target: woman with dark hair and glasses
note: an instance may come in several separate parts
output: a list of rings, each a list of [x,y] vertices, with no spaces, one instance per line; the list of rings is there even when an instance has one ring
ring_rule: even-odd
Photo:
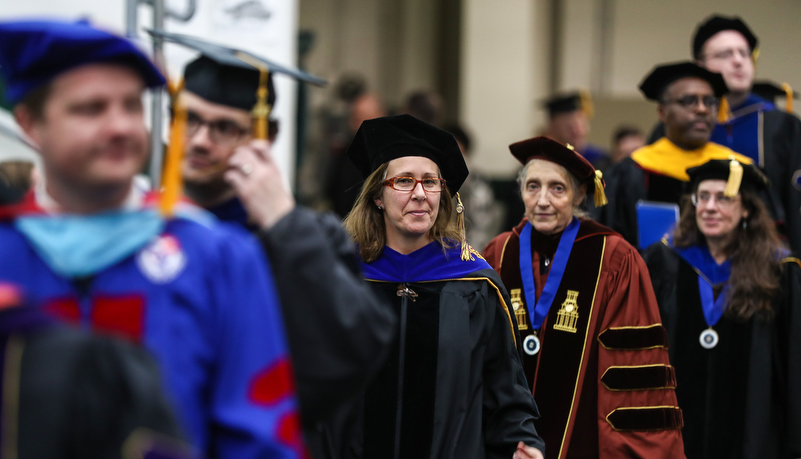
[[[780,241],[775,226],[758,193],[767,187],[768,181],[758,168],[733,159],[711,161],[688,170],[693,193],[684,197],[682,214],[672,236],[648,248],[643,256],[649,269],[665,327],[669,335],[671,364],[676,368],[678,402],[684,413],[683,437],[687,456],[701,458],[796,458],[801,456],[801,265],[798,259],[790,256]]]
[[[358,248],[363,272],[377,294],[400,315],[399,332],[390,356],[364,396],[363,438],[355,448],[354,458],[541,458],[544,445],[533,424],[539,415],[520,364],[517,327],[507,292],[490,266],[466,242],[455,215],[463,210],[460,201],[454,207],[453,198],[469,173],[453,135],[408,115],[400,115],[364,121],[346,153],[366,179],[352,211],[344,221]]]

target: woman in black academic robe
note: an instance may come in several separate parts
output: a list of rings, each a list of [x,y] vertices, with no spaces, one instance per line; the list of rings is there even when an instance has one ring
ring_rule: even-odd
[[[344,224],[359,247],[363,272],[375,291],[400,317],[398,338],[386,363],[365,393],[361,439],[344,457],[429,459],[468,458],[542,458],[543,444],[535,429],[534,421],[539,415],[522,370],[517,342],[519,336],[507,293],[495,272],[465,241],[454,220],[454,214],[461,211],[461,202],[454,208],[452,197],[468,175],[467,167],[453,136],[406,114],[364,121],[347,152],[366,179],[359,197]]]
[[[684,415],[683,436],[687,458],[801,458],[801,263],[782,246],[773,223],[757,193],[767,185],[767,179],[756,167],[735,161],[715,160],[689,170],[693,193],[686,204],[672,237],[647,248],[644,257],[649,269],[664,325],[668,332],[670,360],[676,371],[678,401]]]

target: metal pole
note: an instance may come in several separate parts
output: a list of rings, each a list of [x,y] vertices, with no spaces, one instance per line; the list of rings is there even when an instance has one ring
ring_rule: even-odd
[[[151,118],[152,122],[151,127],[151,152],[150,173],[153,189],[159,190],[161,184],[161,179],[163,163],[163,142],[162,138],[163,108],[163,88],[158,88],[152,91]],[[165,17],[164,0],[152,0],[153,16],[153,29],[157,31],[164,31],[164,21]],[[166,68],[164,65],[165,61],[163,53],[163,39],[159,37],[153,37],[154,61],[162,68]]]
[[[139,0],[126,0],[126,35],[130,38],[135,38],[138,34],[138,8]]]

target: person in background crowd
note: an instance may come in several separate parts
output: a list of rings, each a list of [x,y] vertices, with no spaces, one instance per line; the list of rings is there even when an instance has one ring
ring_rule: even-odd
[[[504,216],[503,206],[495,200],[494,193],[488,180],[473,169],[459,191],[465,208],[465,225],[468,242],[474,247],[484,247],[494,235],[500,231]],[[471,169],[471,139],[468,133],[459,125],[453,125],[442,128],[453,135],[464,157],[469,169]]]
[[[757,167],[732,160],[713,160],[687,171],[692,184],[679,222],[671,237],[649,247],[643,255],[652,279],[663,322],[668,332],[670,360],[676,369],[677,395],[685,420],[683,434],[686,456],[697,458],[801,458],[801,270],[801,261],[790,256],[781,243],[772,220],[758,193],[768,185],[767,179]]]
[[[633,457],[662,458],[684,457],[681,437],[682,413],[676,401],[674,371],[668,360],[668,344],[645,265],[636,250],[615,232],[584,217],[579,205],[589,193],[593,194],[596,206],[604,205],[603,180],[591,164],[574,150],[546,137],[537,137],[509,145],[513,156],[524,165],[518,177],[527,215],[517,227],[494,238],[482,253],[509,290],[523,341],[523,364],[530,389],[537,400],[543,417],[535,423],[547,446],[545,458]]]
[[[4,395],[0,410],[3,422],[3,434],[0,438],[0,449],[6,455],[13,451],[15,457],[23,459],[51,458],[119,459],[150,454],[166,458],[190,458],[190,452],[180,439],[180,433],[172,412],[163,394],[157,366],[145,350],[119,340],[91,335],[59,324],[39,309],[27,304],[22,291],[15,285],[0,280],[0,352],[3,357],[0,382]],[[0,197],[6,188],[0,182]]]
[[[757,95],[752,90],[759,51],[758,39],[745,22],[738,17],[712,15],[697,27],[692,40],[692,54],[697,64],[713,72],[719,72],[725,81],[729,91],[719,113],[718,122],[711,135],[710,141],[723,145],[748,157],[765,171],[772,185],[765,193],[772,197],[768,208],[790,246],[795,252],[801,252],[801,121],[791,113],[777,109],[773,102]],[[664,127],[657,125],[649,141],[654,142],[664,135]]]
[[[506,459],[542,458],[543,444],[533,425],[539,414],[526,384],[516,343],[518,335],[505,290],[488,264],[465,242],[454,219],[456,210],[452,200],[469,173],[453,135],[406,114],[364,121],[347,153],[366,179],[362,191],[345,225],[358,247],[365,276],[388,308],[400,314],[399,335],[387,362],[365,392],[362,437],[355,447],[366,458],[447,458],[480,457]]]
[[[587,142],[590,129],[589,121],[593,113],[593,108],[589,93],[582,91],[572,93],[557,95],[545,100],[543,104],[548,114],[548,123],[544,135],[564,144],[570,144],[596,168],[603,168],[609,161],[607,152],[602,149]]]
[[[419,90],[411,93],[407,96],[401,109],[401,113],[405,113],[413,116],[427,123],[438,127],[442,127],[444,116],[444,102],[441,96],[433,91]]]
[[[4,210],[0,234],[0,279],[17,285],[30,295],[30,301],[65,321],[99,332],[125,337],[153,352],[164,376],[167,395],[190,442],[205,457],[265,458],[299,458],[304,454],[290,361],[287,352],[278,298],[268,264],[254,241],[245,232],[205,220],[201,223],[188,218],[198,211],[187,205],[172,206],[163,196],[145,196],[132,182],[148,158],[148,135],[144,120],[143,93],[146,87],[159,88],[166,82],[150,60],[128,40],[79,21],[0,21],[0,71],[6,83],[5,100],[13,104],[15,120],[40,151],[45,187],[18,206]]]
[[[686,169],[706,162],[711,159],[724,159],[733,156],[749,164],[748,158],[720,145],[710,142],[709,138],[715,125],[715,118],[720,98],[726,91],[726,85],[720,74],[713,73],[689,61],[656,66],[641,83],[640,89],[647,99],[658,102],[658,114],[666,129],[666,135],[655,143],[640,148],[617,166],[609,192],[611,206],[602,211],[599,221],[618,232],[632,245],[638,245],[638,225],[636,205],[639,200],[679,204],[687,180]]]
[[[383,361],[393,336],[395,317],[383,308],[361,277],[349,238],[334,215],[317,213],[296,204],[284,183],[279,169],[271,154],[271,145],[278,132],[276,122],[267,141],[254,140],[251,109],[257,102],[259,71],[246,63],[235,65],[218,56],[205,54],[188,64],[184,72],[185,88],[180,97],[188,116],[188,135],[183,167],[189,196],[196,197],[221,220],[254,231],[275,269],[273,273],[280,298],[295,375],[305,437],[308,449],[314,458],[337,457],[350,426],[340,419],[345,416]],[[268,83],[268,100],[272,105],[277,98],[273,86]]]
[[[628,126],[621,126],[615,130],[612,139],[612,149],[609,157],[610,161],[610,166],[621,162],[626,158],[630,157],[633,152],[639,148],[645,145],[645,140],[643,135],[639,128]]]

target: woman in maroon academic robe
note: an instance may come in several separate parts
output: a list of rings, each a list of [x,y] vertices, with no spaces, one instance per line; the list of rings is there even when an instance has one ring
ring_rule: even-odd
[[[668,361],[666,334],[660,323],[659,314],[647,270],[637,251],[618,234],[584,217],[579,208],[589,189],[594,192],[596,207],[605,204],[601,174],[570,147],[544,137],[538,137],[510,145],[511,152],[524,166],[519,175],[522,197],[526,208],[525,219],[515,228],[494,238],[482,254],[498,272],[510,293],[524,344],[524,368],[542,416],[535,424],[547,445],[545,458],[606,458],[631,457],[670,458],[683,457],[681,434],[682,416],[676,402],[674,372]]]

